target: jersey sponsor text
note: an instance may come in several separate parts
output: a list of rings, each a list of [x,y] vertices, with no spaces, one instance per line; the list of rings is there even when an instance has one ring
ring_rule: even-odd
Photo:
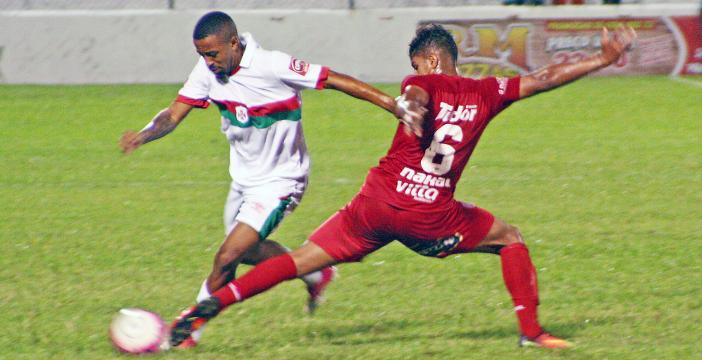
[[[413,183],[406,182],[401,180],[397,180],[396,192],[411,196],[418,201],[428,203],[434,202],[439,194],[437,187],[443,187],[450,188],[451,180],[447,178],[429,175],[406,167],[400,172],[400,176],[409,180]]]
[[[441,101],[440,106],[441,109],[434,120],[453,123],[460,121],[473,121],[478,111],[477,109],[477,105],[459,105],[457,109],[456,108],[454,112],[454,106],[446,103]]]
[[[400,176],[419,184],[428,185],[432,187],[443,187],[450,188],[451,182],[449,178],[434,176],[417,171],[407,167],[404,167],[402,171],[400,172]]]

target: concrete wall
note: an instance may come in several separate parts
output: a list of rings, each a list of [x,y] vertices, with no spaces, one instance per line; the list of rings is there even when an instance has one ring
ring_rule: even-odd
[[[49,10],[122,9],[219,9],[223,8],[234,9],[342,9],[354,8],[359,9],[405,7],[432,7],[494,5],[502,4],[502,0],[0,0],[0,10]],[[626,4],[699,3],[699,0],[620,0],[622,4]],[[603,0],[585,0],[585,4],[602,4]],[[543,4],[550,4],[554,0],[543,0]]]
[[[182,83],[198,59],[191,42],[191,29],[204,10],[95,10],[33,11],[0,11],[0,82],[11,83],[63,84],[86,83]],[[228,10],[242,31],[250,31],[263,47],[284,51],[307,61],[324,64],[367,81],[397,82],[411,71],[407,57],[407,46],[419,21],[429,20],[481,18],[490,19],[509,17],[536,18],[552,16],[581,18],[618,15],[643,16],[696,14],[698,10],[695,4],[651,5],[555,7],[512,7],[490,6],[445,8],[441,7],[345,10]]]

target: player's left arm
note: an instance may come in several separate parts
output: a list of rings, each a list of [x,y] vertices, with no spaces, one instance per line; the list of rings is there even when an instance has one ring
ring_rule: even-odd
[[[366,83],[348,75],[329,70],[328,77],[324,85],[324,89],[334,89],[345,93],[356,98],[364,100],[384,109],[391,113],[397,118],[407,125],[408,129],[421,137],[421,121],[425,112],[419,112],[413,107],[409,103],[401,101],[402,96],[395,99],[376,88]]]
[[[630,27],[626,28],[620,27],[611,39],[606,28],[603,28],[601,39],[601,51],[576,63],[567,63],[550,65],[522,77],[520,81],[520,87],[519,92],[520,98],[524,98],[553,89],[578,79],[590,73],[606,67],[617,61],[622,55],[626,51],[631,47],[636,37],[636,32]]]
[[[334,89],[345,93],[356,98],[367,101],[392,113],[395,114],[395,102],[393,98],[376,88],[351,76],[333,71],[329,69],[328,77],[324,85],[324,89]]]

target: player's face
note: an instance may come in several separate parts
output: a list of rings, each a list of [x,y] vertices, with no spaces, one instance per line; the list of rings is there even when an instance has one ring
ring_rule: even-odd
[[[242,52],[240,48],[240,44],[236,35],[231,39],[226,39],[219,33],[214,35],[210,35],[202,39],[194,40],[194,42],[197,52],[204,58],[209,69],[218,77],[226,77],[238,66],[241,59]]]
[[[431,74],[440,73],[439,68],[439,64],[438,57],[432,54],[427,55],[423,54],[417,54],[411,58],[411,64],[413,68],[418,75],[426,75]]]

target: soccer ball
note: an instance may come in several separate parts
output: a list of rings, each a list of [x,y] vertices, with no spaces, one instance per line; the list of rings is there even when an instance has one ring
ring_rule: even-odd
[[[137,308],[126,308],[120,310],[115,316],[111,322],[109,332],[112,343],[120,351],[133,354],[150,353],[161,351],[161,345],[166,343],[167,329],[163,321],[158,314],[145,310]]]

